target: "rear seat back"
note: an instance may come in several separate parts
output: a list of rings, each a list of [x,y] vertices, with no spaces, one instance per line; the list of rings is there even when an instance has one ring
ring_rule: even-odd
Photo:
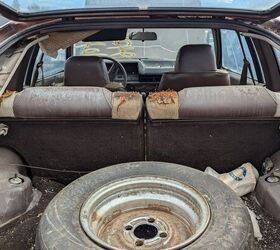
[[[59,170],[92,171],[102,167],[122,162],[145,160],[145,149],[147,160],[162,161],[179,163],[203,170],[209,165],[219,172],[229,171],[245,162],[250,161],[257,167],[261,166],[263,159],[279,149],[280,145],[279,131],[280,121],[280,94],[272,92],[262,87],[250,86],[225,86],[223,87],[201,87],[185,89],[179,92],[171,91],[158,92],[148,96],[146,103],[148,115],[146,141],[144,134],[144,120],[142,115],[143,107],[142,97],[139,93],[117,92],[113,93],[106,89],[95,87],[52,87],[30,88],[18,93],[10,93],[1,101],[0,112],[0,123],[6,124],[9,129],[8,134],[0,139],[0,146],[12,148],[25,158],[26,162],[30,165]]]
[[[172,109],[173,119],[224,119],[228,118],[233,119],[275,117],[278,105],[277,102],[277,94],[270,91],[263,87],[253,86],[228,86],[226,87],[205,87],[187,88],[180,91],[178,93],[174,91],[165,91],[152,94],[147,98],[147,107],[151,119],[171,119],[170,114]],[[169,98],[173,99],[168,103],[162,103],[159,99],[166,100]]]
[[[239,119],[244,117],[249,118],[268,117],[272,117],[275,115],[277,108],[277,104],[272,95],[266,88],[250,86],[230,86],[226,87],[217,87],[195,88],[185,89],[179,92],[179,114],[181,119],[198,118],[235,118]]]
[[[0,108],[0,117],[31,118],[79,118],[83,117],[94,118],[107,118],[129,120],[137,120],[141,114],[143,105],[142,97],[139,93],[133,92],[112,92],[104,88],[98,87],[39,87],[35,88],[30,88],[18,93],[15,92],[3,99]]]
[[[111,92],[105,88],[95,87],[38,87],[26,89],[18,93],[13,93],[3,99],[0,108],[0,122],[6,124],[9,129],[8,135],[0,139],[0,145],[12,148],[25,158],[28,164],[53,169],[83,171],[92,171],[101,167],[123,162],[144,160],[144,132],[142,115],[143,107],[142,97],[139,93],[129,92]]]
[[[17,94],[14,101],[14,116],[18,118],[49,118],[78,117],[111,118],[112,102],[112,93],[105,88],[75,87],[40,87],[38,88],[29,88]]]
[[[179,92],[171,91],[165,91],[152,94],[147,98],[146,104],[148,113],[147,136],[147,160],[158,160],[183,164],[203,170],[209,165],[220,172],[229,171],[245,162],[250,161],[258,167],[260,167],[264,158],[271,153],[278,150],[280,146],[279,119],[280,93],[275,93],[270,91],[263,87],[253,86],[224,86],[220,87],[200,87],[184,89]]]

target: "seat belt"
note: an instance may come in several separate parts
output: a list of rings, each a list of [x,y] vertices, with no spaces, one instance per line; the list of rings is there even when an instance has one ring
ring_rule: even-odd
[[[39,68],[41,70],[42,82],[42,86],[45,86],[44,75],[43,65],[44,53],[42,53],[41,57],[39,63],[38,61],[36,68],[37,66],[37,70],[39,73]]]
[[[247,85],[247,78],[248,72],[250,65],[249,61],[245,58],[243,60],[243,66],[240,79],[240,85]]]
[[[41,71],[42,83],[42,86],[45,86],[44,82],[45,84],[44,77],[43,62],[43,60],[41,61],[37,64],[37,69],[38,73],[40,68]]]
[[[39,74],[39,70],[41,70],[42,80],[42,84],[44,87],[44,76],[43,65],[44,53],[42,53],[42,54],[39,61],[36,65],[36,69],[34,75],[33,82],[32,80],[32,85],[33,87],[38,79]]]
[[[240,85],[247,85],[248,75],[248,70],[250,74],[250,75],[254,85],[256,85],[255,83],[255,79],[254,79],[251,66],[249,61],[247,60],[246,55],[242,41],[239,33],[237,32],[238,37],[241,47],[244,59],[243,60],[243,66],[240,79]]]

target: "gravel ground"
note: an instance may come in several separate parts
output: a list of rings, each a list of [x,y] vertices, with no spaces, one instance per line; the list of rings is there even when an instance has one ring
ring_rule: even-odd
[[[35,177],[33,180],[34,187],[42,192],[42,197],[38,205],[30,211],[14,221],[0,229],[0,250],[26,250],[35,249],[34,243],[35,241],[36,229],[43,211],[52,198],[65,186],[47,178],[41,178]],[[255,212],[262,234],[262,240],[256,241],[256,250],[276,250],[280,249],[280,223],[276,221],[270,216],[264,213],[257,203],[253,194],[243,197],[244,202],[251,210]]]
[[[256,218],[258,221],[259,226],[262,234],[262,239],[256,242],[256,246],[255,249],[258,250],[280,250],[280,222],[275,220],[272,216],[267,215],[258,204],[254,194],[251,194],[244,197],[243,196],[243,200],[248,207],[256,214]]]
[[[0,229],[0,250],[26,250],[35,249],[34,245],[35,241],[36,229],[42,214],[50,200],[65,186],[49,179],[43,178],[34,177],[32,181],[35,188],[42,192],[42,196],[40,200],[38,205],[28,212],[19,218],[8,224]]]

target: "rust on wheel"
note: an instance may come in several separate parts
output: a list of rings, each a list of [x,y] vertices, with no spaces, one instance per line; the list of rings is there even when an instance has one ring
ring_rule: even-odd
[[[109,184],[99,189],[91,195],[84,203],[80,212],[80,221],[83,229],[86,233],[94,242],[107,249],[180,249],[190,244],[203,234],[210,220],[211,211],[207,202],[203,195],[193,188],[183,183],[171,179],[160,177],[136,177],[117,181]]]

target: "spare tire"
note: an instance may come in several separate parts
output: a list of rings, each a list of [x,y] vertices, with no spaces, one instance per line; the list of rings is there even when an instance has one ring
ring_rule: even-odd
[[[114,165],[88,174],[76,180],[63,189],[50,203],[43,214],[38,227],[36,239],[36,249],[58,249],[62,250],[81,249],[212,249],[253,249],[254,240],[253,231],[249,214],[241,199],[228,187],[220,181],[200,171],[181,165],[157,162],[136,162]]]

